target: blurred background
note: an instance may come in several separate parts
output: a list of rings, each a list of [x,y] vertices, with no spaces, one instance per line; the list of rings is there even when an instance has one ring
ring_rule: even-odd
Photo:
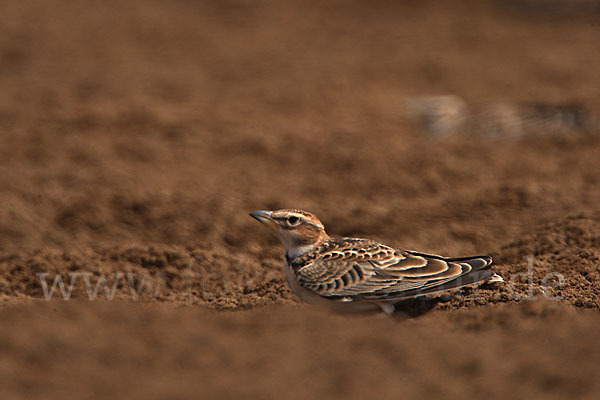
[[[80,395],[170,398],[193,397],[204,389],[218,397],[271,398],[292,387],[296,396],[315,395],[351,398],[367,395],[506,396],[510,387],[522,395],[595,398],[600,354],[595,340],[581,333],[598,331],[600,299],[600,128],[600,3],[594,0],[452,1],[196,1],[184,0],[58,1],[0,1],[0,301],[2,305],[0,383],[13,398],[64,398]],[[563,300],[531,310],[515,304],[531,287],[517,282],[515,287],[486,290],[477,299],[466,292],[409,325],[390,320],[375,326],[358,320],[331,319],[297,305],[280,271],[283,252],[275,237],[246,215],[254,209],[299,208],[316,212],[331,234],[371,237],[399,247],[453,256],[492,253],[505,280],[528,269],[525,256],[535,257],[531,283],[538,291],[544,274],[557,271],[565,276],[565,285],[551,291]],[[123,304],[87,302],[84,286],[75,286],[73,300],[45,302],[38,272],[54,275],[81,272],[108,275],[126,270],[164,283],[159,294],[131,304],[127,286],[116,288]],[[407,363],[424,365],[417,380],[397,379],[394,368]],[[369,382],[357,381],[358,361],[370,366]],[[481,352],[464,354],[464,334],[480,347]],[[559,348],[540,364],[532,357],[555,345]],[[140,387],[117,383],[134,370]],[[312,393],[299,383],[281,385],[302,376],[315,389]],[[528,358],[503,359],[507,347]],[[423,345],[424,353],[412,352],[406,341]],[[227,334],[242,329],[250,336],[238,339]],[[577,336],[581,341],[566,348],[560,346]],[[371,340],[384,330],[381,347]],[[512,334],[526,345],[506,342]],[[561,367],[583,362],[581,369]],[[324,360],[330,348],[336,355]]]
[[[599,110],[599,37],[597,2],[528,1],[524,2],[363,2],[127,1],[111,2],[27,1],[2,3],[0,125],[2,130],[0,248],[8,250],[129,240],[193,245],[202,240],[238,246],[269,235],[255,228],[245,211],[261,208],[287,207],[311,209],[323,218],[332,232],[377,235],[406,244],[448,251],[488,251],[531,224],[596,207],[599,202],[597,137],[523,140],[432,140],[416,117],[406,112],[407,99],[453,95],[473,107],[507,103],[578,104],[592,111]],[[446,232],[435,232],[454,223],[454,236],[473,234],[457,247]]]

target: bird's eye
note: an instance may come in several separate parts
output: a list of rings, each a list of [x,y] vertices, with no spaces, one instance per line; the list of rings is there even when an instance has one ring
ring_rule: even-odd
[[[295,216],[290,216],[292,217],[288,217],[288,222],[291,226],[292,225],[296,224],[299,220],[299,218]]]

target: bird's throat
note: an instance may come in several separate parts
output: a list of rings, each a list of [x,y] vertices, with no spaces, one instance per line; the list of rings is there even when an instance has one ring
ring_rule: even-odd
[[[302,256],[314,250],[316,246],[315,244],[312,244],[308,245],[300,245],[291,247],[286,249],[286,257],[289,259],[294,259],[294,258]]]

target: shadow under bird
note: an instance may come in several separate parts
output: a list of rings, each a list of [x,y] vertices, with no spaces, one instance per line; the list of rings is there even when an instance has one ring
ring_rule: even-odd
[[[293,292],[301,299],[309,303],[323,306],[335,312],[382,310],[388,316],[394,312],[396,303],[411,298],[438,293],[468,285],[503,281],[501,277],[490,270],[493,258],[486,256],[452,258],[406,250],[396,249],[369,239],[330,237],[319,219],[312,213],[300,210],[286,209],[274,211],[259,210],[249,213],[252,217],[275,231],[285,248],[284,273]]]

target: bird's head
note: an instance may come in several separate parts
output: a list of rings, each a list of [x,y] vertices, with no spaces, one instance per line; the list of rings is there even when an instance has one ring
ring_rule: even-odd
[[[328,239],[329,237],[325,231],[324,226],[314,214],[305,211],[297,210],[285,209],[274,211],[258,210],[250,213],[251,216],[275,231],[285,247],[286,253],[291,258],[297,257],[310,251]]]

